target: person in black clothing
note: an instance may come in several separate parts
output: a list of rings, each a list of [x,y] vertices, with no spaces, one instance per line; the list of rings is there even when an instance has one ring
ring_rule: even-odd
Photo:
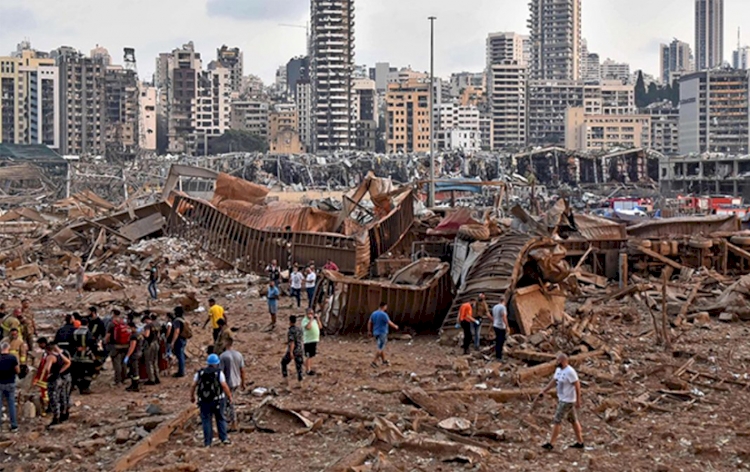
[[[272,281],[278,286],[280,279],[280,269],[275,259],[271,261],[271,264],[266,267],[266,271],[270,281]]]
[[[94,357],[93,352],[96,348],[96,344],[88,328],[88,319],[84,318],[80,321],[81,326],[74,331],[73,338],[73,344],[75,351],[71,357],[73,363],[71,370],[73,388],[77,387],[81,394],[91,394],[90,385],[97,370],[102,365]]]
[[[170,318],[172,324],[167,342],[178,362],[178,372],[172,376],[178,378],[185,377],[185,349],[187,340],[183,334],[185,329],[184,325],[185,321],[183,317],[184,315],[184,309],[179,306],[174,308],[174,312],[170,314]]]
[[[18,360],[14,355],[10,354],[10,345],[6,342],[0,343],[0,421],[2,418],[2,404],[3,400],[7,401],[8,407],[8,416],[10,423],[11,431],[17,431],[18,427],[16,412],[16,396],[15,392],[16,384],[16,377],[20,372],[20,368]]]
[[[128,374],[132,384],[125,389],[128,391],[135,392],[139,392],[139,362],[141,357],[143,345],[143,337],[137,332],[137,328],[135,323],[132,322],[128,324],[131,333],[129,345],[127,353],[124,362],[128,367]]]
[[[94,306],[89,307],[88,327],[91,334],[95,341],[99,341],[103,339],[106,333],[106,329],[104,321],[100,318],[98,316],[97,308]]]
[[[156,300],[158,295],[157,285],[159,278],[159,268],[156,262],[151,267],[149,271],[149,278],[148,291],[149,295],[152,300]]]
[[[63,391],[65,384],[61,378],[62,373],[71,368],[71,361],[54,348],[54,342],[47,345],[47,355],[45,365],[45,372],[47,380],[47,385],[50,408],[54,418],[47,428],[60,424],[61,420],[60,416],[63,411],[63,406],[66,396]]]
[[[75,351],[73,344],[73,335],[76,329],[73,324],[74,320],[74,315],[69,314],[65,316],[65,324],[57,331],[53,341],[56,344],[62,349],[72,355]]]

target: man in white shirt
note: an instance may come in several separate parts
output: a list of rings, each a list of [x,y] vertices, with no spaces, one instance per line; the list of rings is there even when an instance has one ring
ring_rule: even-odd
[[[308,304],[309,302],[308,308],[313,308],[313,299],[315,291],[316,281],[316,272],[311,268],[307,268],[307,274],[305,280],[305,286],[308,297]]]
[[[495,335],[495,352],[497,361],[502,361],[503,348],[505,343],[508,323],[507,316],[507,309],[503,303],[498,303],[492,307],[493,323],[493,327]]]
[[[546,392],[550,390],[556,385],[557,389],[558,405],[553,421],[553,427],[550,441],[542,446],[544,449],[553,450],[554,444],[559,436],[561,429],[561,424],[563,420],[569,421],[573,426],[577,442],[569,447],[579,449],[584,449],[582,430],[577,413],[581,406],[581,386],[577,373],[569,364],[568,356],[561,352],[557,356],[557,366],[553,378],[539,394],[538,397],[542,397]]]
[[[301,295],[302,285],[304,278],[302,274],[299,270],[296,264],[290,277],[291,297],[296,298],[297,304],[297,308],[300,308],[301,300]]]

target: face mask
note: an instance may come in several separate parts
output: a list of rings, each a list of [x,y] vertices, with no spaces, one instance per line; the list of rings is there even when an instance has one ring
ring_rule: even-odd
[[[559,368],[563,368],[562,364],[561,363],[557,363],[557,367]]]

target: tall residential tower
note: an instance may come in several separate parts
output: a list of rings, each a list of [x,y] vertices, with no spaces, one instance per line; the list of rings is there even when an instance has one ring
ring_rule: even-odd
[[[354,0],[311,0],[311,52],[310,77],[312,84],[313,101],[312,106],[312,138],[313,150],[319,152],[328,152],[353,149],[355,145],[356,122],[354,114],[354,97],[352,74],[354,69]]]
[[[720,67],[723,63],[724,7],[724,0],[695,0],[695,47],[696,69],[698,71]]]
[[[531,78],[545,80],[579,80],[581,76],[581,52],[582,48],[581,31],[581,0],[531,0],[529,4],[530,10],[530,16],[528,23],[530,34],[531,62]]]

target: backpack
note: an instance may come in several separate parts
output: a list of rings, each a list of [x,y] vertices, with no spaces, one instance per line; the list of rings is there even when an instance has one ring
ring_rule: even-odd
[[[129,327],[124,323],[116,323],[114,326],[114,343],[117,345],[125,345],[129,344],[131,335]]]
[[[221,399],[222,388],[220,382],[220,371],[217,369],[210,368],[200,370],[198,374],[198,382],[197,391],[199,403],[200,402],[208,403],[217,401]]]
[[[182,326],[179,336],[184,339],[191,339],[193,336],[192,330],[189,324],[182,318],[176,318],[181,322]]]

